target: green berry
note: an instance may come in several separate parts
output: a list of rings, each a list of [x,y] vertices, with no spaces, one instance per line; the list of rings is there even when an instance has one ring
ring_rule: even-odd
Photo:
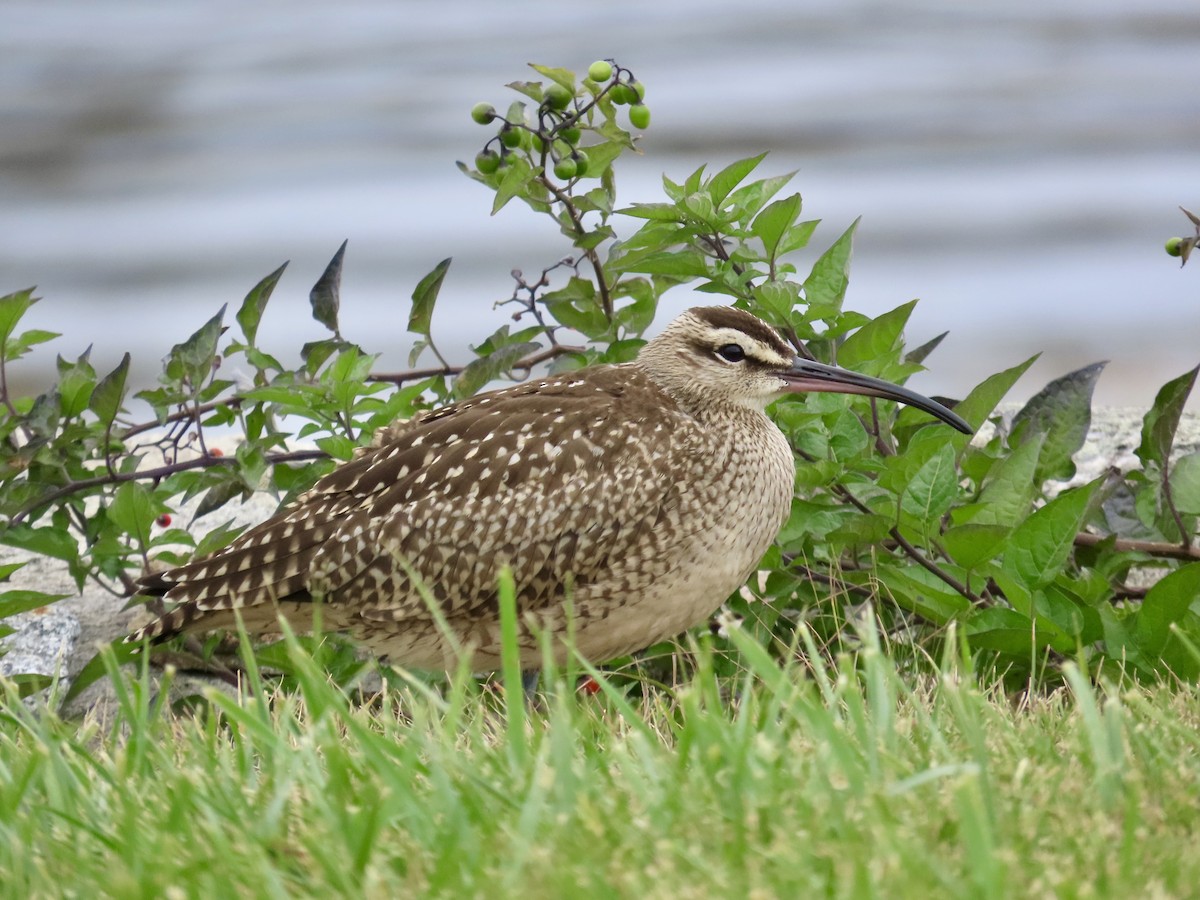
[[[566,108],[574,98],[574,93],[561,85],[556,83],[551,83],[544,91],[544,97],[545,101],[552,109],[561,110]]]
[[[576,161],[569,157],[567,157],[558,161],[555,165],[553,170],[556,178],[560,180],[567,181],[575,177],[577,173],[578,167]]]
[[[603,60],[599,60],[591,64],[588,70],[588,78],[593,81],[598,83],[607,81],[612,75],[612,65],[608,62]]]
[[[529,135],[529,146],[532,151],[540,154],[545,147],[545,142],[539,133],[531,133]]]
[[[476,169],[483,174],[493,174],[499,169],[501,162],[500,156],[496,153],[489,150],[485,150],[476,155],[475,160]]]
[[[1165,249],[1168,255],[1175,257],[1181,256],[1182,250],[1181,251],[1182,238],[1178,237],[1172,237],[1165,242]]]
[[[639,129],[645,129],[649,126],[651,117],[649,108],[644,105],[639,103],[630,107],[629,114],[629,119],[632,126]]]
[[[636,96],[637,100],[632,100],[629,102],[634,103],[641,102],[645,97],[646,90],[644,85],[639,81],[634,81],[629,86]]]
[[[631,97],[636,96],[627,85],[619,83],[612,88],[609,95],[613,103],[617,105],[624,105],[632,102]]]
[[[577,144],[581,137],[581,129],[577,127],[571,126],[572,127],[561,128],[558,133],[559,137],[568,144],[573,145]]]
[[[586,176],[589,164],[589,160],[585,152],[581,150],[577,150],[571,155],[576,165],[575,177],[581,177]]]
[[[500,139],[502,144],[506,147],[511,149],[518,148],[522,145],[522,130],[507,125],[500,131]]]
[[[485,102],[482,102],[475,105],[471,111],[471,117],[476,123],[486,125],[493,121],[496,117],[496,112],[493,105]]]

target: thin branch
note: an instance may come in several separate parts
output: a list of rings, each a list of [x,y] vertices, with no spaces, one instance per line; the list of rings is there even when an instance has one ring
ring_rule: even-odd
[[[594,272],[601,299],[601,305],[607,320],[612,321],[614,311],[610,288],[603,270],[603,264],[594,248],[583,249],[584,258],[587,258]],[[588,233],[582,222],[582,216],[571,200],[571,196],[562,190],[545,175],[545,168],[543,164],[543,174],[538,177],[538,182],[544,186],[565,209],[577,234],[582,237]]]
[[[892,526],[889,530],[889,534],[905,555],[934,575],[956,592],[978,605],[984,605],[984,600],[964,584],[924,555],[902,535],[898,527]],[[864,514],[869,514],[873,511],[842,484],[835,484],[830,487],[834,494],[852,505]]]
[[[1167,505],[1181,536],[1180,546],[1188,550],[1191,546],[1191,536],[1175,503],[1170,483],[1168,461],[1164,460],[1162,468],[1162,492]]]
[[[370,382],[385,382],[399,385],[409,381],[441,376],[453,376],[462,372],[463,366],[448,366],[396,373],[381,373],[368,375],[366,380]],[[585,348],[573,345],[554,344],[550,347],[536,352],[513,363],[509,371],[519,371],[528,370],[539,364],[563,355],[583,353]]]
[[[1098,535],[1082,531],[1075,536],[1073,544],[1077,547],[1095,547],[1112,540],[1112,548],[1118,552],[1143,552],[1156,557],[1184,560],[1200,560],[1200,548],[1190,546],[1184,547],[1177,543],[1161,542],[1114,538],[1110,535]]]
[[[222,465],[233,465],[237,460],[227,457],[216,457],[206,456],[139,471],[102,475],[69,483],[41,497],[14,515],[9,524],[17,524],[23,521],[33,512],[70,495],[96,487],[136,480],[158,480],[182,471]],[[328,454],[319,450],[306,450],[267,455],[267,462],[272,465],[290,462],[315,460],[327,458]]]
[[[146,432],[158,429],[168,424],[183,421],[191,421],[195,418],[224,407],[239,409],[245,398],[236,394],[230,398],[197,405],[191,408],[186,408],[168,415],[161,421],[157,420],[130,426],[122,433],[122,437],[126,439]]]

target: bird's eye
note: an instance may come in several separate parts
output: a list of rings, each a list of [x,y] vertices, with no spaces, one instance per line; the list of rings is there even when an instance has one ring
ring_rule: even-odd
[[[718,355],[725,360],[732,363],[740,362],[744,360],[746,355],[744,350],[740,345],[733,343],[721,346],[717,351]]]

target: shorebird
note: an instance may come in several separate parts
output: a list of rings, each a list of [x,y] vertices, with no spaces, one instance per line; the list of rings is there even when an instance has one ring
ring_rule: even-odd
[[[748,312],[718,306],[689,309],[645,345],[633,363],[587,368],[472,397],[382,429],[373,446],[339,467],[288,506],[207,558],[145,578],[141,590],[175,606],[126,640],[162,639],[181,632],[234,628],[239,616],[250,635],[279,631],[279,615],[296,631],[311,630],[316,606],[324,631],[345,631],[391,663],[420,670],[454,669],[465,646],[477,671],[498,668],[501,650],[496,578],[504,566],[511,570],[520,622],[521,665],[528,670],[543,664],[538,632],[550,633],[559,656],[569,629],[577,652],[597,663],[636,651],[704,621],[750,576],[787,518],[793,496],[795,463],[792,447],[764,411],[770,402],[792,391],[866,394],[915,406],[967,434],[971,426],[945,406],[898,385],[799,357],[774,329]]]

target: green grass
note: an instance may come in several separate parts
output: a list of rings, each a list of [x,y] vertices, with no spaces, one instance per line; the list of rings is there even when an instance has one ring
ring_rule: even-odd
[[[901,676],[870,634],[861,653],[832,665],[780,669],[746,635],[733,633],[744,677],[721,682],[712,675],[712,655],[701,651],[696,675],[673,691],[628,701],[620,681],[604,680],[598,696],[578,695],[559,677],[537,707],[507,716],[502,696],[458,676],[442,694],[415,683],[357,705],[297,653],[299,690],[262,701],[251,688],[239,701],[214,691],[203,715],[172,715],[144,673],[119,682],[119,710],[112,724],[64,722],[43,710],[33,714],[11,694],[0,711],[0,884],[4,896],[328,896],[931,897],[1194,895],[1199,882],[1200,698],[1190,689],[1096,689],[1072,673],[1068,690],[1018,703],[978,682],[961,659],[942,663],[938,676]]]

